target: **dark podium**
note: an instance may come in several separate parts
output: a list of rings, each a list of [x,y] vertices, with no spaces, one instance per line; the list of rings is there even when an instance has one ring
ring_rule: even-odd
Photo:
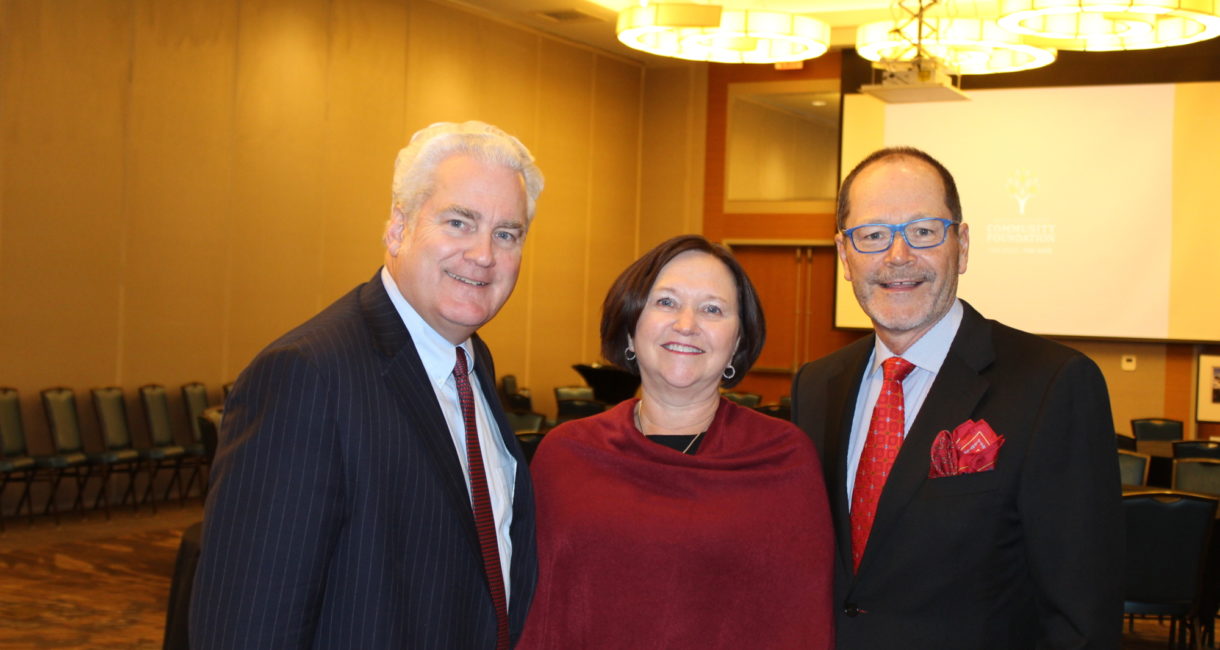
[[[614,366],[597,364],[591,365],[574,363],[573,367],[593,390],[595,399],[608,405],[612,405],[634,397],[640,385],[640,377]]]

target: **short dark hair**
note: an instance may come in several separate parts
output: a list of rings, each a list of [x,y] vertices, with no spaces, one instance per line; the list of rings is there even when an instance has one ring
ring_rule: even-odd
[[[736,285],[740,327],[740,342],[730,362],[736,371],[732,379],[722,379],[722,385],[729,389],[739,383],[759,356],[765,342],[765,320],[761,304],[755,289],[741,265],[726,247],[711,242],[699,235],[680,235],[661,243],[633,263],[618,277],[609,290],[604,301],[601,324],[602,356],[611,363],[638,376],[639,370],[636,361],[627,359],[626,350],[629,335],[633,334],[650,292],[662,269],[677,256],[688,251],[697,251],[711,255],[724,264],[734,279]]]
[[[927,163],[935,169],[941,178],[944,191],[945,204],[954,222],[958,223],[962,222],[962,211],[960,197],[954,178],[944,165],[927,153],[914,147],[904,146],[882,148],[874,152],[861,161],[845,178],[839,191],[836,214],[836,224],[839,231],[843,231],[850,210],[849,195],[851,187],[859,173],[872,164],[895,158],[914,158]]]

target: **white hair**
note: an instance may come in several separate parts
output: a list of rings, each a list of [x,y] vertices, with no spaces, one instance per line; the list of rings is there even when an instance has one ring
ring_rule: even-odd
[[[392,188],[392,207],[401,211],[409,225],[414,219],[417,212],[434,190],[434,173],[438,165],[451,155],[460,154],[467,155],[488,164],[501,165],[520,173],[524,181],[527,201],[527,224],[532,221],[537,197],[543,189],[544,179],[528,149],[515,137],[490,124],[478,121],[468,121],[463,123],[445,122],[435,123],[415,133],[407,146],[400,150],[396,158]]]

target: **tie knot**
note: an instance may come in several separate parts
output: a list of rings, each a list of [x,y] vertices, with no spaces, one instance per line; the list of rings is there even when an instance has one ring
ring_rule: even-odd
[[[898,356],[895,356],[888,359],[883,362],[883,376],[884,380],[892,380],[901,382],[916,367],[912,363]]]
[[[454,370],[455,376],[464,377],[468,375],[467,359],[463,349],[459,346],[455,348],[456,354],[456,362]]]

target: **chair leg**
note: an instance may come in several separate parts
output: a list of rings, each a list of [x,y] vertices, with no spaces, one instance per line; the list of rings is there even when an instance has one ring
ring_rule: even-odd
[[[109,484],[113,472],[111,466],[107,465],[103,468],[101,476],[101,483],[93,507],[95,511],[100,503],[103,505],[106,519],[107,521],[111,520],[109,490]]]
[[[15,514],[19,516],[22,504],[24,501],[27,511],[29,523],[31,526],[34,521],[34,513],[32,499],[32,488],[36,475],[35,470],[27,473],[22,497],[18,502]]]
[[[49,495],[43,509],[43,516],[53,511],[56,527],[60,524],[59,512],[55,503],[59,487],[63,474],[63,470],[56,470],[53,477]]]
[[[172,489],[176,483],[178,487],[178,491],[180,507],[185,507],[185,496],[181,473],[181,467],[182,459],[178,457],[172,467],[173,473],[164,493],[162,501],[168,501]]]

